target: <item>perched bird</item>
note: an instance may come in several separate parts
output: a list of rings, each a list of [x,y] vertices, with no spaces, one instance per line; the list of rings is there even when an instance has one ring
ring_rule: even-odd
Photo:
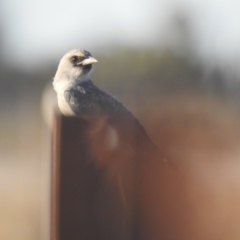
[[[92,69],[92,64],[99,62],[94,58],[92,57],[91,53],[85,50],[80,50],[76,49],[68,52],[64,55],[59,64],[53,83],[54,88],[57,93],[58,103],[59,108],[63,115],[74,115],[81,116],[94,114],[100,116],[106,114],[113,115],[119,113],[128,116],[137,121],[129,111],[125,107],[120,101],[101,90],[93,83],[89,76]]]
[[[120,101],[101,90],[93,83],[89,76],[92,68],[92,64],[97,63],[96,59],[92,57],[91,53],[85,50],[74,49],[66,53],[60,61],[53,83],[54,88],[57,94],[59,110],[65,115],[75,115],[83,118],[85,117],[89,119],[102,119],[106,120],[108,126],[113,127],[110,136],[111,142],[117,142],[115,138],[124,133],[124,139],[141,148],[143,145],[145,149],[147,148],[153,150],[158,148],[152,142],[139,122],[125,106]],[[115,145],[111,143],[110,145]]]

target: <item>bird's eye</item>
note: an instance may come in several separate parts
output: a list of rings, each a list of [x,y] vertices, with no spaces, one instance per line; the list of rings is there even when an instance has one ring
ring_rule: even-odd
[[[72,58],[71,56],[71,61],[72,63],[76,63],[78,61],[78,57],[77,56],[73,56]]]

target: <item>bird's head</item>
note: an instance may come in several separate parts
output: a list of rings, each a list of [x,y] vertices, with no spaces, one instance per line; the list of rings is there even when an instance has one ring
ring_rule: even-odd
[[[64,80],[73,81],[84,81],[88,76],[92,68],[92,64],[97,62],[97,60],[96,59],[92,57],[91,53],[85,50],[83,50],[76,49],[68,52],[64,55],[60,61],[56,74],[54,78],[54,81],[60,81]]]

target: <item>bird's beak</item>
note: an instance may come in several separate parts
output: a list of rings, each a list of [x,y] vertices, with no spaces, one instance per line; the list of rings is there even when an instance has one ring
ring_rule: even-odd
[[[79,65],[87,65],[92,64],[98,62],[95,58],[91,57],[87,57],[89,58],[85,59],[82,61],[76,64]]]

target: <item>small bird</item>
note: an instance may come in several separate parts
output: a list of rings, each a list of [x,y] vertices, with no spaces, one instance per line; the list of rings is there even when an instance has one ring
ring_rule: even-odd
[[[119,113],[127,115],[136,121],[137,121],[129,111],[125,107],[120,101],[101,90],[93,83],[89,76],[92,69],[92,64],[98,62],[95,58],[94,59],[89,51],[76,49],[70,51],[64,55],[59,64],[53,83],[54,88],[57,93],[58,105],[60,110],[63,115],[72,115],[81,116],[94,114],[95,115],[101,116],[105,114],[109,114],[111,115]]]
[[[76,49],[66,53],[60,61],[53,83],[54,88],[57,94],[59,108],[62,114],[68,116],[74,116],[94,118],[98,119],[107,116],[109,122],[113,124],[114,120],[118,122],[118,127],[130,136],[134,132],[134,136],[144,135],[146,142],[154,148],[156,147],[149,138],[144,129],[137,119],[132,114],[120,101],[101,90],[93,83],[89,76],[92,69],[92,64],[99,62],[93,57],[89,51]]]
[[[142,157],[149,158],[149,154],[157,156],[161,159],[161,162],[167,163],[168,159],[163,155],[149,137],[145,130],[137,119],[133,115],[120,101],[101,90],[93,83],[89,76],[92,69],[92,65],[98,62],[91,54],[89,51],[76,49],[68,52],[61,59],[56,73],[54,78],[53,85],[57,95],[59,109],[63,115],[70,116],[77,116],[92,122],[98,122],[97,128],[103,130],[102,133],[108,140],[108,149],[114,150],[118,145],[122,149],[128,149],[128,155],[138,155]],[[101,146],[104,142],[102,137],[98,142],[98,147]]]

